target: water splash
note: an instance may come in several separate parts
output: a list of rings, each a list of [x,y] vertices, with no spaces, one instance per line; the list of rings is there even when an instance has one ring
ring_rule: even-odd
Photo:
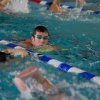
[[[83,8],[83,6],[87,3],[83,0],[79,1],[81,0],[76,0],[75,7],[78,8]]]
[[[13,12],[16,13],[20,12],[25,13],[29,13],[28,0],[11,0],[7,6],[7,9],[9,9]]]

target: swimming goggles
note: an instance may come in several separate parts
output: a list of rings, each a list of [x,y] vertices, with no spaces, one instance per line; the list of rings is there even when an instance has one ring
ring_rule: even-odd
[[[49,36],[45,36],[39,35],[35,35],[35,38],[40,39],[48,40],[49,38]]]

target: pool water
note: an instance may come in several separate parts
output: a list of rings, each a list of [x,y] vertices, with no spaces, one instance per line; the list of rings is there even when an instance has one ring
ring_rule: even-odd
[[[86,12],[78,12],[77,10],[71,11],[69,11],[65,12],[71,15],[69,16],[65,16],[57,14],[53,14],[42,6],[38,4],[33,3],[29,3],[30,13],[26,14],[20,14],[22,13],[14,14],[7,14],[3,12],[0,12],[0,39],[1,39],[20,42],[19,41],[27,39],[31,37],[32,30],[38,25],[43,25],[47,27],[50,33],[50,40],[49,40],[51,44],[59,46],[66,49],[66,50],[62,51],[46,52],[41,52],[42,54],[58,60],[68,64],[84,70],[94,74],[97,76],[100,76],[100,33],[100,15],[93,14],[89,12],[85,11]],[[58,70],[52,66],[42,62],[38,60],[31,56],[31,57],[22,58],[18,57],[16,57],[16,62],[12,62],[10,61],[5,63],[1,63],[0,66],[0,100],[25,100],[16,88],[14,84],[13,83],[13,78],[22,70],[30,66],[36,66],[40,69],[44,76],[48,78],[49,80],[55,84],[59,84],[63,88],[63,92],[69,96],[71,96],[73,100],[99,100],[100,98],[100,86],[94,83],[76,75],[73,73],[65,73]],[[33,95],[33,100],[41,100],[41,97]],[[7,48],[6,46],[0,45],[0,50]],[[93,3],[92,3],[92,5],[97,5]],[[29,98],[26,99],[29,100]]]

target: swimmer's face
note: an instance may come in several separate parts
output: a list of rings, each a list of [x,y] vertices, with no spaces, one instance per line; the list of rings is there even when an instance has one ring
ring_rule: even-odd
[[[49,37],[47,32],[40,32],[36,31],[36,33],[33,37],[32,35],[32,42],[33,46],[43,46],[48,44],[48,39]]]

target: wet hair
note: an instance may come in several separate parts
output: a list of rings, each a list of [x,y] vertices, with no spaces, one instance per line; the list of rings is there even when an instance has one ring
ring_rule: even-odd
[[[32,37],[33,35],[33,38],[37,31],[38,32],[47,32],[49,36],[49,34],[48,29],[46,27],[42,26],[38,26],[33,30]]]
[[[9,59],[7,58],[11,58],[13,57],[9,54],[7,54],[5,53],[0,51],[0,62],[5,62]]]

